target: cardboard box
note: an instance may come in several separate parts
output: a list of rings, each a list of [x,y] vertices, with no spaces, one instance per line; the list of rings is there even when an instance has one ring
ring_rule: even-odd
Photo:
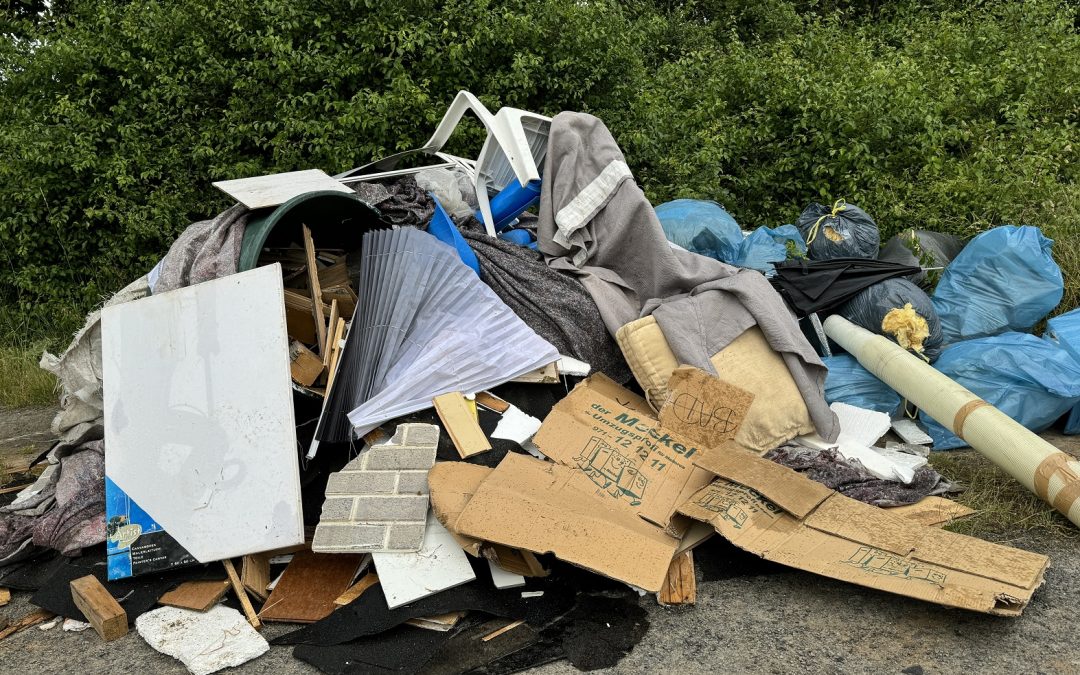
[[[525,456],[511,453],[477,485],[479,474],[472,465],[455,462],[439,462],[429,473],[429,482],[435,513],[454,534],[542,554],[551,553],[560,559],[654,593],[662,587],[679,541],[604,495],[597,496],[594,483],[578,470]],[[449,520],[464,497],[471,494],[455,519]]]
[[[543,454],[558,463],[575,469],[592,483],[592,492],[620,509],[637,515],[680,536],[686,528],[685,523],[671,521],[677,507],[712,480],[711,474],[695,466],[693,460],[709,449],[663,427],[653,415],[644,399],[624,389],[603,375],[595,374],[575,387],[573,391],[553,408],[533,440]],[[732,436],[749,404],[732,411],[727,418]],[[749,394],[725,384],[728,388],[739,393],[738,404],[742,405]],[[725,405],[724,401],[717,400],[716,405]]]
[[[791,470],[740,448],[727,453],[702,454],[697,460],[702,467],[720,476],[679,508],[680,513],[713,526],[717,532],[736,545],[772,561],[839,580],[949,606],[1005,616],[1019,615],[1043,580],[1048,557],[921,525],[887,510],[862,503],[835,492]]]

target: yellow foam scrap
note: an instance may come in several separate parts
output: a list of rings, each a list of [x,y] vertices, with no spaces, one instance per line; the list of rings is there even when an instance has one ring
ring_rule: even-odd
[[[887,313],[882,322],[881,329],[885,334],[894,336],[898,344],[905,349],[910,349],[922,354],[924,348],[923,343],[930,333],[928,322],[913,309],[911,303],[906,303],[903,308],[894,308]]]

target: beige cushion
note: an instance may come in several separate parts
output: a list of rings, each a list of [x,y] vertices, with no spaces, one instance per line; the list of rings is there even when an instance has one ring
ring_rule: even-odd
[[[755,325],[710,359],[720,378],[755,394],[755,399],[735,438],[743,447],[760,452],[774,448],[795,437],[815,431],[804,402],[780,354],[772,350],[759,328]],[[627,324],[617,331],[616,339],[635,377],[653,408],[659,410],[667,399],[667,381],[679,364],[655,319],[649,316]]]

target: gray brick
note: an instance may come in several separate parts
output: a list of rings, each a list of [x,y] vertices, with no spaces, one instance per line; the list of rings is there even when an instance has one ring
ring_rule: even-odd
[[[386,525],[330,524],[319,524],[313,538],[312,549],[317,552],[382,550],[386,534]]]
[[[396,481],[396,474],[392,472],[338,472],[330,475],[325,492],[326,496],[337,495],[356,495],[394,493]]]
[[[403,471],[400,474],[397,490],[397,494],[429,494],[428,481],[428,471]]]
[[[386,546],[387,550],[403,551],[418,550],[422,545],[426,527],[426,523],[395,523],[389,526],[389,535]]]
[[[414,424],[399,425],[405,427],[404,440],[399,444],[413,446],[437,446],[439,439],[440,430],[438,426],[427,424]]]
[[[428,505],[428,496],[366,496],[358,497],[352,520],[361,522],[402,521],[425,521]]]
[[[344,498],[327,498],[323,505],[320,518],[320,522],[329,521],[346,521],[350,520],[355,500],[351,497]]]
[[[436,454],[436,447],[419,448],[395,446],[374,447],[369,453],[367,468],[373,470],[429,469],[433,466]]]
[[[349,461],[340,471],[347,472],[358,471],[363,470],[365,456],[362,452],[361,454]]]

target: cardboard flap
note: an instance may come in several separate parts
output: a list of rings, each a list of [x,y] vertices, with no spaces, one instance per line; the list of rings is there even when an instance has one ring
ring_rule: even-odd
[[[480,485],[493,472],[490,468],[464,462],[437,462],[428,474],[428,482],[432,511],[436,517],[451,533],[466,552],[476,557],[480,555],[481,542],[462,535],[456,530],[456,521]]]
[[[866,542],[873,541],[876,548],[882,549],[901,556],[906,556],[914,552],[927,532],[927,528],[902,517],[888,513],[884,509],[847,498],[835,492],[832,497],[823,501],[819,507],[805,519],[806,526],[854,541]]]
[[[929,563],[943,565],[955,565],[958,560],[962,561],[963,569],[967,572],[1022,588],[1034,590],[1041,584],[1044,573],[1049,564],[1049,558],[1043,555],[941,530],[929,530],[914,552],[914,557]]]
[[[680,541],[638,517],[593,494],[594,483],[577,471],[564,466],[511,453],[482,482],[456,521],[455,527],[461,534],[481,540],[542,554],[551,553],[563,560],[652,592],[659,591]],[[438,491],[436,483],[431,483],[432,495]]]
[[[751,488],[784,510],[799,518],[805,517],[835,492],[833,490],[786,467],[758,456],[729,441],[722,447],[703,454],[694,460],[698,466],[718,476]]]
[[[752,393],[724,381],[697,368],[682,366],[674,371],[668,383],[669,397],[659,412],[659,420],[664,429],[673,432],[706,448],[714,448],[733,441],[755,397]]]
[[[594,373],[576,387],[587,387],[594,393],[633,411],[639,412],[651,419],[655,419],[655,414],[645,399],[639,395],[626,389],[602,373]]]

